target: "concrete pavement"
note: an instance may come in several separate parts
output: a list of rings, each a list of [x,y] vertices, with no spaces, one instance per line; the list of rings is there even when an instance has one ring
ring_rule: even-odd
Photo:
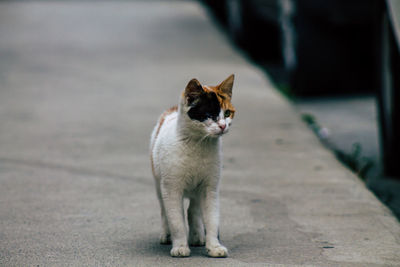
[[[332,154],[324,148],[300,120],[298,115],[264,75],[245,60],[214,26],[196,1],[70,2],[24,2],[0,2],[0,266],[283,266],[400,266],[400,225],[392,215],[351,172],[338,163]],[[231,132],[224,138],[224,168],[221,189],[221,239],[231,252],[227,259],[207,259],[203,248],[193,248],[191,258],[177,259],[169,257],[169,246],[158,245],[160,218],[148,157],[149,136],[159,114],[165,109],[177,103],[179,93],[193,76],[209,84],[215,84],[231,73],[236,73],[233,99],[237,112]]]
[[[389,177],[385,177],[382,172],[381,149],[379,142],[377,101],[373,95],[366,95],[364,96],[346,96],[296,99],[295,104],[299,112],[312,115],[320,127],[327,129],[328,135],[324,137],[324,142],[328,143],[331,149],[338,151],[347,155],[354,155],[354,145],[359,145],[360,150],[358,156],[353,156],[352,160],[358,165],[356,172],[361,170],[365,173],[363,178],[368,188],[400,219],[400,181]],[[364,169],[367,164],[370,164],[370,168]]]

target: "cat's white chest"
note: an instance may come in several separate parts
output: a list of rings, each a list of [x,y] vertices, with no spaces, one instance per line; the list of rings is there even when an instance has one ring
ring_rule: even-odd
[[[187,194],[200,189],[202,185],[205,185],[213,179],[218,179],[220,174],[221,157],[220,148],[220,140],[216,138],[212,140],[205,141],[195,140],[182,140],[176,130],[176,119],[168,121],[162,128],[159,133],[158,139],[154,148],[154,162],[160,172],[163,172],[164,182],[170,183],[180,187]]]
[[[218,179],[220,172],[220,157],[219,148],[217,147],[210,148],[206,147],[196,147],[186,146],[182,151],[181,158],[182,160],[180,165],[182,171],[180,175],[185,183],[185,189],[188,193],[192,190],[198,190],[202,186],[207,184],[212,179]],[[214,144],[214,146],[219,146],[218,144]]]

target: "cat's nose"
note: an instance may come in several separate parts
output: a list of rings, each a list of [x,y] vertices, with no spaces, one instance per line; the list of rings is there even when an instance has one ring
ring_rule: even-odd
[[[222,131],[224,131],[225,127],[226,129],[226,124],[220,124],[219,126]]]

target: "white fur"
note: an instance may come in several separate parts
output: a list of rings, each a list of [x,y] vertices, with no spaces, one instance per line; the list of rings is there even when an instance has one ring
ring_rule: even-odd
[[[161,208],[162,226],[161,243],[166,244],[172,241],[171,256],[185,257],[190,255],[189,245],[205,245],[209,256],[214,257],[226,257],[228,253],[227,249],[221,245],[218,238],[219,218],[219,185],[221,170],[221,145],[220,136],[228,131],[231,121],[230,117],[225,120],[222,109],[217,123],[211,120],[200,122],[191,120],[187,114],[188,109],[185,98],[181,96],[179,110],[166,116],[157,136],[158,123],[154,129],[151,138],[151,154],[153,163],[157,194]],[[185,228],[183,198],[189,198],[188,218],[189,234]],[[222,125],[226,125],[225,130],[220,129]],[[205,228],[207,233],[205,237]]]

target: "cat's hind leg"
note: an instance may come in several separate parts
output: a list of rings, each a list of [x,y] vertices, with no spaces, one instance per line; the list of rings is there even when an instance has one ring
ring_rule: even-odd
[[[191,199],[190,200],[190,204],[188,209],[188,213],[189,235],[189,244],[192,246],[204,246],[205,244],[205,238],[204,227],[203,223],[200,203],[199,199],[193,198]]]
[[[161,227],[160,244],[167,245],[172,243],[171,241],[171,237],[169,229],[168,222],[166,214],[164,202],[161,195],[161,190],[159,185],[157,183],[157,196],[160,204],[161,214]]]

